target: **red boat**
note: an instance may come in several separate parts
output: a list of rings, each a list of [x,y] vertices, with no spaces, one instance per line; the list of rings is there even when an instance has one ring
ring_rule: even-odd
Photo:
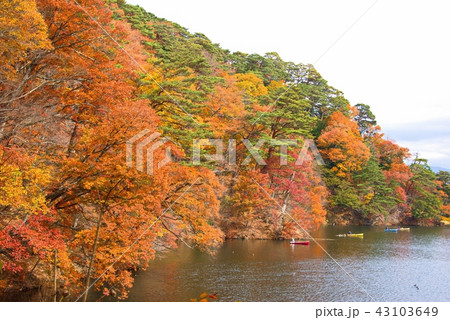
[[[293,245],[308,245],[311,243],[308,241],[291,241],[290,244]]]

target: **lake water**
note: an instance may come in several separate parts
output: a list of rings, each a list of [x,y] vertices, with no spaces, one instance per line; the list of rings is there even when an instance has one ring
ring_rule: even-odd
[[[248,240],[227,240],[215,256],[210,256],[182,245],[162,258],[151,262],[149,269],[136,273],[134,286],[129,295],[128,301],[188,301],[199,296],[203,292],[216,293],[220,301],[371,301],[370,295],[375,301],[450,301],[450,227],[415,227],[410,232],[384,233],[383,228],[369,227],[340,227],[326,226],[312,233],[313,237],[317,238],[318,244],[312,243],[308,246],[291,246],[288,241]],[[350,230],[354,233],[364,232],[364,238],[337,238],[336,234],[345,233]],[[348,275],[322,250],[321,245],[342,267]]]

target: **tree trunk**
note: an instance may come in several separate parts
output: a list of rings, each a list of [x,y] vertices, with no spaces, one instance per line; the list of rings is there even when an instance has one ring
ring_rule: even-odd
[[[54,283],[54,300],[52,301],[56,302],[57,300],[57,250],[54,250]]]
[[[99,235],[99,232],[101,225],[103,213],[103,207],[100,211],[99,217],[98,219],[97,226],[94,243],[93,250],[90,261],[88,269],[87,277],[86,282],[86,287],[83,301],[86,302],[87,300],[88,294],[90,287],[90,278],[92,270],[94,260],[96,252]]]

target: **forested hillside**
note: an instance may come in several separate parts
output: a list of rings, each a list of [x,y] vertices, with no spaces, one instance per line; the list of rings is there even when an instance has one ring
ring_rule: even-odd
[[[155,16],[139,7],[126,4],[123,0],[9,0],[0,5],[0,292],[57,285],[57,300],[75,300],[91,286],[104,294],[124,298],[133,282],[132,271],[144,268],[156,253],[183,243],[211,253],[227,238],[277,239],[305,236],[304,232],[325,223],[352,224],[436,224],[450,211],[448,173],[435,175],[425,160],[411,156],[408,150],[385,138],[369,106],[364,104],[350,105],[341,92],[328,84],[313,66],[283,61],[275,51],[262,55],[228,51],[213,43],[203,34],[192,34],[183,27]],[[170,139],[173,161],[151,175],[126,166],[126,142],[145,128]],[[236,142],[236,165],[211,160],[192,165],[192,149],[195,139],[223,139],[225,147],[233,138]],[[326,165],[320,166],[312,159],[296,164],[296,157],[307,139],[313,139]],[[249,156],[244,140],[254,145],[264,140],[259,151],[264,165]],[[297,144],[288,146],[287,164],[280,163],[280,150],[285,139],[296,140]],[[214,154],[215,150],[206,148],[203,155]],[[158,150],[157,159],[164,157],[164,150]]]

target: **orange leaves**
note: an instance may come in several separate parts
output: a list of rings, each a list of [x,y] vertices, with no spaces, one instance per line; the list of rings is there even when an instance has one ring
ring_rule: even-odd
[[[346,103],[340,93],[327,87],[322,78],[291,65],[282,71],[284,63],[268,68],[258,62],[254,69],[243,59],[241,69],[226,67],[229,54],[198,35],[190,35],[180,27],[146,14],[140,9],[122,5],[120,10],[115,1],[93,0],[79,1],[88,14],[71,0],[36,0],[38,9],[33,0],[10,0],[0,8],[0,96],[2,125],[0,139],[0,245],[2,262],[4,249],[12,258],[5,259],[8,272],[29,271],[37,258],[42,259],[35,276],[48,281],[52,247],[58,249],[59,282],[67,282],[72,293],[82,293],[84,278],[103,276],[94,286],[105,294],[124,298],[133,282],[133,270],[144,268],[159,248],[175,247],[179,241],[211,253],[222,244],[224,237],[265,238],[291,237],[302,234],[298,224],[307,229],[323,224],[328,191],[314,163],[294,164],[292,159],[301,151],[289,146],[288,165],[279,165],[280,154],[273,145],[263,147],[261,152],[267,165],[259,165],[253,161],[248,167],[208,163],[209,168],[189,166],[186,162],[193,138],[235,138],[238,164],[244,159],[245,146],[241,141],[247,137],[253,144],[258,140],[295,139],[316,134],[317,124],[332,110],[341,109]],[[410,211],[404,186],[411,178],[411,172],[403,162],[409,151],[383,139],[377,127],[367,125],[362,139],[358,125],[358,108],[349,107],[350,117],[340,112],[332,113],[317,143],[338,183],[329,188],[342,192],[334,202],[368,206],[381,197],[375,189],[364,184],[381,184],[385,191],[405,204],[404,211]],[[148,175],[126,165],[125,142],[144,129],[170,136],[174,162]],[[371,153],[368,146],[373,150],[373,170],[354,177],[368,163]],[[204,293],[195,301],[216,300],[217,295]],[[384,177],[390,188],[385,188],[383,179],[373,179],[373,171]],[[283,88],[297,80],[298,85],[282,94]],[[161,160],[165,151],[161,148],[155,152],[155,159]],[[105,34],[104,30],[119,42],[127,54]],[[194,117],[198,128],[185,111]],[[88,16],[93,16],[102,28]]]
[[[216,138],[222,138],[225,133],[234,132],[238,130],[242,127],[242,118],[246,115],[245,105],[242,98],[242,90],[239,86],[235,78],[231,76],[225,76],[225,85],[219,84],[215,86],[215,90],[210,94],[204,108],[205,119],[215,134]]]
[[[449,217],[450,217],[450,205],[444,205],[442,208],[443,214]]]
[[[11,78],[16,72],[14,66],[18,63],[23,62],[26,58],[29,52],[37,50],[44,50],[52,48],[47,36],[47,28],[41,15],[38,11],[34,0],[11,0],[3,2],[0,9],[0,77]]]
[[[395,189],[395,193],[398,199],[404,203],[406,203],[407,199],[407,195],[406,194],[405,189],[399,186]]]
[[[47,27],[42,23],[45,34],[35,30],[33,44],[25,38],[20,39],[36,65],[25,78],[30,79],[19,94],[20,102],[9,107],[18,112],[10,114],[2,138],[8,133],[13,138],[9,141],[26,141],[20,151],[21,164],[9,156],[0,166],[0,171],[9,174],[0,176],[0,206],[11,210],[20,220],[12,220],[11,226],[22,223],[24,227],[20,234],[9,231],[8,250],[30,258],[39,253],[32,248],[43,248],[43,241],[52,244],[45,236],[53,234],[48,230],[47,221],[41,216],[51,206],[54,222],[60,232],[53,235],[59,240],[61,276],[59,280],[70,279],[73,293],[81,290],[80,282],[86,274],[87,265],[93,253],[96,224],[101,215],[98,246],[94,261],[93,276],[98,276],[120,256],[158,215],[162,213],[169,188],[166,172],[150,177],[127,167],[125,161],[125,141],[144,128],[156,131],[159,120],[147,101],[138,99],[135,80],[138,76],[137,67],[103,32],[87,14],[73,2],[55,0],[37,1],[47,26],[54,50],[37,54],[47,41]],[[131,270],[146,264],[154,256],[153,243],[161,229],[157,226],[155,231],[142,236],[140,245],[129,249],[129,254],[114,266],[96,285],[117,284],[119,295],[124,296],[132,283]],[[102,0],[87,0],[80,2],[112,36],[118,39],[134,59],[146,65],[137,33],[121,21],[111,20],[111,13]],[[4,6],[0,9],[20,19],[25,15],[40,17],[32,1],[10,1],[20,12]],[[26,235],[32,249],[20,247],[20,241]],[[1,216],[0,226],[4,227],[12,217]],[[30,24],[26,29],[18,22],[20,33],[34,27]],[[30,213],[37,213],[37,218],[26,217]],[[2,157],[6,154],[2,146]],[[43,234],[32,230],[40,230]]]
[[[411,170],[403,161],[410,156],[409,149],[398,146],[395,142],[384,139],[383,134],[377,133],[370,138],[370,141],[374,147],[375,155],[379,161],[380,165],[384,170],[385,177],[387,182],[390,183],[400,184],[404,186],[406,183],[412,176]]]
[[[365,144],[359,132],[358,125],[339,111],[332,113],[329,119],[326,127],[320,136],[317,141],[319,149],[322,149],[322,153],[327,160],[331,163],[331,170],[335,172],[338,177],[347,177],[350,173],[361,169],[364,164],[366,164],[370,157],[370,150]]]
[[[390,168],[392,164],[396,164],[403,163],[403,160],[407,158],[411,155],[407,148],[401,147],[394,142],[389,140],[384,139],[384,134],[376,133],[370,138],[370,142],[374,145],[377,158],[379,159],[381,165],[387,169],[391,169]]]
[[[312,224],[316,227],[324,223],[326,216],[325,203],[328,196],[328,192],[327,188],[323,185],[317,184],[311,188],[309,192],[310,202],[311,211],[313,219]]]
[[[218,200],[222,193],[222,187],[213,172],[205,168],[200,168],[184,167],[174,163],[169,169],[168,177],[170,182],[170,186],[167,195],[166,202],[170,209],[162,218],[162,224],[164,228],[173,232],[186,241],[199,248],[208,252],[212,252],[223,242],[223,233],[218,227],[220,202]]]
[[[267,186],[269,182],[268,175],[262,173],[257,170],[242,171],[233,182],[233,186],[223,203],[223,227],[226,233],[227,237],[254,238],[262,238],[271,236],[271,231],[269,231],[272,227],[270,220],[277,210],[276,205],[272,200],[268,198],[264,190],[270,195],[271,191]]]
[[[391,182],[393,181],[397,183],[399,183],[403,185],[411,178],[412,174],[410,168],[403,162],[397,162],[391,164],[389,169],[385,171],[385,175],[387,182]]]

